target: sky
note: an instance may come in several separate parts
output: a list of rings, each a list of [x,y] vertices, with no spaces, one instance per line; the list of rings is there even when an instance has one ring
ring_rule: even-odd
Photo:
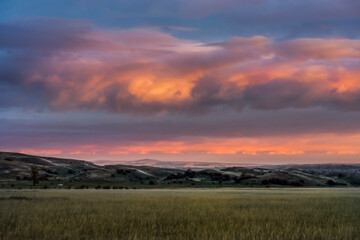
[[[342,163],[360,163],[360,1],[355,0],[109,0],[0,0],[0,151],[5,151],[97,161],[104,160],[115,162],[149,158],[170,161],[205,161],[259,164]]]

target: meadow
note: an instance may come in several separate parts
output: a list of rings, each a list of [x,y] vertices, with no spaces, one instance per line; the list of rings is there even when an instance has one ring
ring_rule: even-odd
[[[319,239],[360,239],[360,188],[287,189],[186,189],[108,190],[51,189],[43,190],[36,189],[20,190],[0,189],[0,239],[6,240],[25,239],[181,239]]]

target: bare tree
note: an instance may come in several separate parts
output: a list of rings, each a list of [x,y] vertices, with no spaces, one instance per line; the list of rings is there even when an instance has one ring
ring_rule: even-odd
[[[36,166],[31,166],[31,177],[33,184],[34,187],[36,183],[37,185],[39,182],[39,180],[38,175],[39,175],[38,171],[38,167]]]

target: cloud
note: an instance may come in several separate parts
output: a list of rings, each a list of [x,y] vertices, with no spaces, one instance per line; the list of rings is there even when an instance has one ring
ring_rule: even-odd
[[[94,39],[89,38],[88,34],[92,27],[90,21],[80,20],[75,21],[63,19],[53,19],[49,20],[43,19],[33,19],[28,21],[16,21],[8,23],[0,23],[0,34],[5,37],[0,38],[0,45],[2,49],[17,51],[22,51],[37,52],[37,54],[45,53],[45,52],[53,50],[60,51],[73,51],[81,49],[86,49],[98,47],[101,44]]]
[[[306,39],[301,39],[291,40],[287,42],[279,44],[277,50],[278,54],[285,58],[292,59],[306,60],[313,59],[328,59],[351,58],[360,58],[360,40],[345,39],[341,38],[325,39],[327,40],[317,38],[313,39],[308,38]]]
[[[168,28],[172,30],[181,31],[190,32],[194,31],[198,31],[200,29],[191,27],[175,26],[169,26]]]
[[[225,0],[221,1],[213,0],[203,0],[183,1],[179,1],[179,7],[180,11],[179,12],[183,15],[194,17],[203,17],[220,13],[221,12],[225,12],[234,8],[244,7],[242,6],[257,4],[266,2],[263,0]]]
[[[31,21],[2,24],[0,28],[0,60],[0,87],[9,91],[0,97],[0,106],[5,107],[22,105],[26,108],[45,108],[54,111],[93,111],[104,110],[109,112],[146,115],[156,113],[183,113],[200,114],[219,107],[241,110],[245,107],[263,110],[294,108],[305,108],[318,106],[329,109],[345,111],[359,111],[360,87],[358,83],[360,50],[360,41],[342,38],[304,38],[280,42],[261,36],[255,36],[250,38],[234,37],[227,41],[211,43],[176,38],[155,28],[117,29],[100,29],[86,21],[44,19]],[[33,99],[35,93],[38,97]]]
[[[69,157],[80,156],[92,159],[125,159],[129,159],[129,156],[140,158],[148,155],[159,156],[163,159],[167,159],[176,157],[181,159],[194,160],[201,156],[203,161],[205,155],[207,159],[219,159],[221,156],[222,162],[226,162],[226,156],[230,159],[237,159],[237,161],[247,161],[264,163],[266,161],[279,162],[286,163],[295,162],[300,159],[304,162],[311,163],[329,161],[339,163],[339,157],[350,162],[357,163],[360,152],[358,149],[359,141],[359,134],[354,134],[337,136],[330,134],[306,135],[301,138],[291,137],[283,138],[273,137],[252,139],[248,138],[218,139],[205,139],[193,141],[165,141],[139,142],[128,144],[118,144],[100,145],[92,144],[82,145],[77,143],[67,146],[62,146],[61,150],[53,146],[31,147],[24,147],[6,148],[5,151],[18,151],[30,154],[60,155]],[[304,157],[315,157],[308,159]]]
[[[297,110],[291,109],[272,111],[261,111],[244,108],[243,112],[219,111],[192,117],[184,116],[161,115],[155,116],[128,116],[120,114],[107,114],[103,112],[77,113],[72,112],[64,113],[24,111],[0,112],[0,136],[1,151],[19,151],[32,154],[50,155],[84,159],[132,159],[148,157],[167,160],[176,158],[188,161],[211,159],[219,161],[246,161],[263,163],[268,159],[287,163],[291,161],[296,162],[327,162],[331,160],[338,163],[341,157],[342,162],[358,162],[360,127],[358,123],[360,119],[360,112],[341,112],[327,111],[319,108]]]

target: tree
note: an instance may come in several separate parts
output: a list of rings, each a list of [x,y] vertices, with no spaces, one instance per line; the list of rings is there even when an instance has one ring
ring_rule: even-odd
[[[34,187],[36,183],[37,185],[39,182],[39,180],[38,175],[39,177],[38,171],[38,167],[36,166],[31,166],[31,177],[33,184]]]

